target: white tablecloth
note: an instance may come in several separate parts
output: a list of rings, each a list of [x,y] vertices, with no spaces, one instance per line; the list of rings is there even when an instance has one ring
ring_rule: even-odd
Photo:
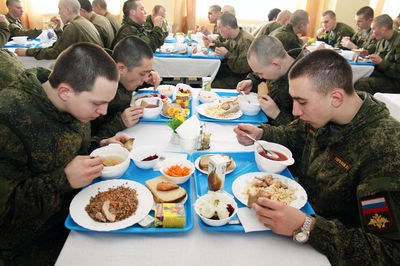
[[[396,119],[400,121],[400,94],[380,93],[375,93],[374,96],[378,99],[384,102],[389,110],[392,116]]]
[[[290,237],[279,236],[269,231],[256,233],[232,232],[216,232],[203,230],[198,224],[198,217],[194,214],[194,226],[191,231],[184,233],[154,234],[124,234],[89,232],[81,232],[71,231],[57,261],[56,266],[69,265],[161,265],[165,266],[192,265],[242,266],[247,265],[330,265],[326,257],[308,245],[295,244]],[[159,146],[166,151],[181,151],[180,147],[169,143],[171,131],[164,123],[140,123],[124,131],[124,132],[135,138],[134,146],[149,145]],[[207,122],[206,129],[212,133],[211,138],[210,151],[253,151],[253,146],[243,146],[238,143],[233,130],[234,124],[213,123]]]
[[[354,83],[361,78],[368,77],[371,75],[374,69],[374,66],[364,65],[351,65],[351,66],[353,73],[353,83]]]
[[[153,66],[154,70],[158,72],[161,77],[179,77],[183,78],[196,77],[200,78],[203,77],[211,77],[212,81],[214,79],[219,69],[221,62],[219,59],[204,59],[182,58],[154,57],[154,64]]]

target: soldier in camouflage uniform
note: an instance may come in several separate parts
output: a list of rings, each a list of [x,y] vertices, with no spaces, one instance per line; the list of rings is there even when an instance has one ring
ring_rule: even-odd
[[[285,24],[289,23],[290,17],[292,14],[291,12],[287,10],[284,10],[279,13],[276,21],[273,21],[268,23],[261,27],[261,28],[254,36],[256,37],[264,35],[268,35],[273,31],[277,29],[282,26],[287,25]]]
[[[51,73],[48,69],[36,68],[26,71],[8,88],[0,91],[0,143],[1,147],[0,166],[0,225],[1,229],[0,248],[0,257],[6,265],[53,265],[69,232],[62,226],[67,215],[70,201],[76,190],[91,183],[94,178],[100,176],[103,166],[103,158],[88,156],[91,142],[90,121],[107,112],[107,104],[115,97],[119,76],[118,69],[110,56],[99,46],[87,43],[81,43],[70,46],[59,56]],[[105,145],[111,142],[124,143],[129,137],[125,135],[121,137],[116,137],[100,142]],[[58,239],[56,243],[51,241]]]
[[[154,28],[151,30],[146,30],[144,26],[146,19],[146,12],[144,9],[143,3],[141,1],[133,0],[127,0],[123,6],[123,10],[124,16],[122,25],[117,34],[113,42],[113,47],[122,39],[128,36],[136,36],[144,40],[152,48],[153,52],[162,45],[166,36],[163,31],[161,27],[164,19],[160,16],[154,18]]]
[[[252,91],[257,93],[259,83],[266,80],[268,81],[269,95],[263,96],[263,99],[259,99],[261,108],[269,119],[269,124],[277,126],[289,124],[293,119],[292,111],[293,101],[289,94],[288,72],[291,68],[304,54],[301,49],[293,50],[291,56],[286,52],[281,42],[274,37],[268,36],[260,36],[255,39],[251,45],[248,52],[247,58],[250,66],[254,72],[250,73],[245,80],[238,83],[237,88],[238,91],[243,91],[247,94]]]
[[[6,3],[7,7],[9,11],[6,16],[7,19],[9,23],[10,35],[11,33],[10,38],[16,36],[28,36],[29,39],[35,38],[41,34],[42,30],[40,29],[30,29],[24,30],[21,23],[19,19],[23,14],[23,6],[21,0],[7,0]]]
[[[57,20],[56,32],[58,36],[58,40],[50,47],[44,48],[18,48],[14,51],[20,56],[33,56],[37,59],[55,59],[64,50],[72,44],[80,42],[88,42],[103,46],[103,43],[99,34],[99,33],[93,24],[79,15],[80,7],[78,0],[59,0],[59,13],[62,21],[65,25],[62,32],[59,31],[61,22]]]
[[[109,48],[110,49],[112,48],[112,44],[114,37],[114,33],[111,24],[108,19],[93,12],[91,3],[87,0],[78,0],[81,6],[80,13],[81,16],[89,20],[96,28],[99,33],[102,40],[105,48]]]
[[[107,4],[105,0],[93,0],[92,5],[93,10],[94,12],[107,18],[111,24],[112,28],[113,28],[114,36],[115,36],[121,26],[121,23],[118,17],[112,14],[107,11]]]
[[[321,22],[323,27],[317,31],[317,40],[322,41],[334,47],[345,48],[341,45],[341,41],[343,37],[347,36],[351,38],[354,34],[354,30],[349,26],[343,23],[336,21],[336,15],[333,11],[329,10],[323,13],[321,18]]]
[[[306,32],[308,28],[309,24],[309,16],[307,12],[303,10],[296,10],[291,16],[288,24],[281,27],[273,31],[268,35],[275,37],[281,41],[286,51],[290,51],[290,50],[303,47],[303,41],[298,36],[298,35]]]
[[[25,69],[23,65],[17,57],[11,52],[6,49],[1,49],[7,42],[9,38],[10,33],[7,25],[7,21],[4,15],[0,15],[0,62],[2,62],[0,69],[0,90],[7,87],[13,81],[17,79],[17,78]]]
[[[358,10],[355,16],[356,24],[358,29],[351,39],[347,36],[342,38],[341,45],[349,49],[359,49],[361,48],[367,50],[361,53],[362,56],[367,56],[365,55],[372,54],[375,50],[377,41],[373,35],[371,29],[371,24],[374,17],[374,12],[372,8],[368,6],[365,6]]]
[[[149,45],[139,38],[134,36],[130,36],[125,38],[118,43],[113,51],[113,57],[117,65],[120,72],[120,79],[116,96],[109,104],[107,115],[101,117],[92,122],[91,126],[92,130],[92,134],[98,140],[113,136],[118,132],[139,122],[143,112],[143,108],[139,106],[130,106],[132,94],[137,89],[145,82],[150,86],[157,88],[160,82],[160,78],[156,72],[152,71],[153,63],[153,53]]]
[[[160,5],[155,5],[153,8],[152,13],[146,17],[146,21],[144,25],[144,28],[149,31],[153,30],[154,29],[154,25],[153,20],[155,20],[155,18],[160,16],[163,18],[162,29],[165,36],[165,37],[168,36],[168,24],[166,20],[166,17],[167,15],[165,7],[164,7]]]
[[[378,40],[375,52],[370,55],[371,61],[376,65],[374,71],[370,77],[360,79],[355,84],[355,89],[369,92],[373,94],[377,92],[390,93],[400,93],[400,33],[392,29],[393,22],[389,15],[380,15],[373,20],[372,27],[373,36]]]
[[[210,33],[206,26],[201,26],[199,30],[201,32],[206,35],[213,34],[218,34],[217,20],[221,15],[221,6],[217,5],[213,5],[209,7],[208,12],[208,16],[209,23],[214,24],[213,30],[214,31]]]
[[[289,126],[274,127],[266,125],[261,129],[251,125],[240,124],[235,129],[239,142],[246,145],[253,143],[242,132],[248,132],[257,139],[263,139],[285,145],[293,152],[296,163],[295,177],[307,192],[309,202],[316,212],[315,216],[308,216],[299,210],[265,198],[260,198],[252,207],[256,210],[259,220],[278,234],[294,237],[295,242],[303,243],[307,242],[313,247],[327,256],[332,265],[396,265],[400,260],[400,178],[400,158],[398,152],[400,148],[400,123],[393,118],[384,104],[365,92],[356,93],[352,85],[352,71],[348,61],[333,51],[325,49],[314,52],[298,61],[289,73],[290,93],[293,99],[293,114],[299,116],[301,120]]]
[[[212,84],[212,88],[219,88],[234,89],[239,81],[243,80],[251,70],[246,57],[248,48],[249,48],[254,38],[251,34],[238,27],[236,18],[231,13],[225,13],[217,20],[219,32],[222,38],[227,40],[223,42],[216,40],[214,48],[217,56],[225,57],[222,61],[217,74]],[[206,46],[212,44],[213,44],[211,38],[203,35],[203,39]]]

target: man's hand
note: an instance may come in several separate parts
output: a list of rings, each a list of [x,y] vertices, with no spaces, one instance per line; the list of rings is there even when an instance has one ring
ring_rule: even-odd
[[[199,30],[201,32],[205,35],[206,35],[210,34],[209,29],[208,31],[207,27],[203,26],[201,26]]]
[[[143,107],[139,106],[133,106],[126,108],[121,115],[121,118],[123,122],[126,127],[130,127],[137,123],[142,116],[143,114]]]
[[[161,16],[156,16],[153,21],[154,26],[158,26],[158,27],[162,28],[162,24],[164,20],[165,19]]]
[[[276,119],[278,116],[280,112],[280,110],[279,108],[272,98],[268,95],[264,95],[263,97],[259,99],[260,106],[264,113],[269,117],[273,119]]]
[[[295,208],[290,206],[284,205],[283,203],[265,198],[259,198],[257,202],[253,204],[252,208],[255,210],[259,221],[261,221],[266,226],[271,229],[274,233],[287,236],[292,236],[294,231],[300,228],[304,223],[306,216],[306,214]]]
[[[51,22],[55,24],[54,30],[60,30],[61,28],[61,24],[62,24],[60,19],[57,17],[55,16],[51,18],[50,21]]]
[[[5,16],[6,15],[2,15],[1,13],[0,18],[0,22],[3,22],[8,24],[8,22]]]
[[[127,134],[123,133],[121,134],[119,134],[107,139],[104,139],[100,141],[100,145],[103,146],[113,143],[120,144],[121,146],[125,146],[124,145],[130,138]]]
[[[236,134],[237,139],[240,144],[247,146],[248,145],[252,145],[254,142],[252,140],[247,137],[245,133],[247,133],[257,140],[261,139],[263,133],[262,129],[256,126],[248,124],[239,124],[233,129]]]
[[[344,47],[351,49],[356,49],[358,48],[357,45],[354,44],[350,39],[350,37],[346,36],[344,36],[341,41],[341,45]]]
[[[17,48],[16,47],[15,52],[18,56],[26,56],[26,52],[27,48]]]
[[[379,55],[375,54],[372,54],[369,56],[372,62],[373,63],[379,65],[383,60]]]
[[[145,81],[145,82],[154,86],[154,90],[155,89],[160,85],[161,81],[161,79],[158,73],[154,71],[151,71],[148,76],[146,80]]]
[[[242,90],[245,94],[249,94],[251,91],[253,83],[252,80],[244,80],[240,81],[237,85],[236,90],[240,93]]]
[[[228,50],[224,47],[216,47],[215,50],[216,55],[220,57],[224,57],[228,52]]]
[[[104,167],[103,165],[104,159],[100,157],[81,156],[77,156],[65,167],[64,171],[69,182],[72,188],[76,189],[77,188],[81,188],[89,184],[96,178],[100,176],[102,171]]]
[[[205,35],[204,36],[203,34],[202,39],[204,43],[205,47],[213,46],[215,45],[210,37],[209,37]]]
[[[324,28],[319,28],[316,33],[317,38],[318,37],[321,37],[325,32]]]

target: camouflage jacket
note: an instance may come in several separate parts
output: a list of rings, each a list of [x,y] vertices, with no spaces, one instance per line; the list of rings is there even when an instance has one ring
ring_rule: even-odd
[[[269,22],[263,26],[262,27],[255,36],[257,37],[260,36],[264,35],[268,35],[275,30],[282,26],[281,24],[275,21],[271,21],[273,22]]]
[[[356,31],[356,32],[351,39],[352,42],[360,48],[364,48],[364,49],[368,50],[369,54],[372,54],[375,50],[377,41],[373,35],[371,29],[370,29],[365,33],[363,33],[363,30],[360,30]]]
[[[92,137],[94,141],[98,142],[102,139],[109,138],[113,136],[118,132],[126,128],[121,118],[121,114],[124,110],[130,106],[130,102],[132,97],[132,92],[128,91],[121,83],[119,83],[116,95],[113,100],[109,104],[107,109],[107,113],[105,116],[101,116],[95,120],[91,121],[91,127]]]
[[[369,94],[364,92],[357,93],[363,100],[363,104],[357,114],[349,124],[340,126],[330,124],[320,129],[314,129],[303,121],[286,127],[273,127],[266,125],[262,125],[264,130],[263,139],[283,144],[293,152],[296,162],[295,169],[295,176],[307,192],[309,201],[316,213],[316,224],[311,232],[309,241],[310,245],[327,256],[333,265],[394,265],[400,261],[400,225],[399,221],[400,195],[400,158],[398,152],[400,148],[400,123],[391,117],[384,103],[378,101]],[[380,208],[366,210],[363,204],[369,199],[381,199],[385,205]],[[375,218],[382,214],[380,222]]]
[[[1,49],[0,47],[0,63],[1,61],[0,68],[0,90],[6,88],[10,85],[10,83],[16,80],[19,76],[25,69],[22,63],[13,52],[9,51],[6,49]]]
[[[0,48],[2,48],[8,41],[10,36],[10,32],[8,26],[6,22],[0,22]]]
[[[69,24],[65,25],[62,33],[57,40],[51,47],[43,48],[31,48],[27,49],[26,54],[28,56],[33,56],[37,59],[56,59],[59,54],[68,47],[72,44],[80,42],[88,42],[96,44],[103,47],[103,43],[100,36],[98,31],[92,23],[86,19],[80,16],[76,16]]]
[[[400,34],[398,31],[394,31],[393,37],[389,40],[389,43],[385,49],[384,46],[385,40],[383,39],[377,42],[376,47],[374,54],[378,54],[383,60],[379,65],[375,66],[375,69],[372,75],[375,76],[385,76],[394,79],[400,79]]]
[[[115,37],[113,43],[113,47],[122,39],[128,36],[136,36],[140,38],[146,42],[152,48],[153,52],[162,45],[166,36],[160,27],[157,26],[150,30],[145,29],[144,26],[138,24],[129,18],[124,16],[123,20],[122,25]]]
[[[36,237],[55,225],[55,221],[62,225],[66,217],[56,213],[61,212],[64,203],[64,216],[67,212],[70,199],[74,192],[69,183],[64,172],[66,166],[76,155],[87,155],[90,142],[90,124],[81,122],[66,112],[60,112],[48,98],[40,84],[46,81],[50,71],[44,69],[36,68],[24,72],[12,86],[0,92],[0,223],[1,230],[0,245],[0,250],[17,250],[22,245],[36,240]]]
[[[93,14],[90,19],[90,20],[96,28],[98,31],[103,42],[105,48],[111,48],[113,39],[114,39],[114,33],[111,24],[108,19],[104,17],[93,12]]]
[[[304,56],[304,54],[301,49],[296,49],[289,54],[296,59],[295,60],[284,75],[278,79],[274,81],[268,81],[268,86],[270,90],[270,96],[278,106],[280,110],[280,112],[276,119],[269,118],[269,124],[276,126],[282,125],[286,125],[293,121],[294,118],[292,113],[293,105],[293,101],[289,93],[288,73],[292,67],[298,60]],[[266,80],[264,79],[260,79],[256,73],[253,72],[248,75],[246,79],[252,80],[252,91],[257,93],[259,83]]]
[[[18,19],[14,19],[9,13],[5,15],[9,23],[8,28],[9,26],[10,34],[10,38],[16,36],[28,36],[29,39],[31,39],[35,38],[41,34],[42,30],[40,29],[32,29],[24,30],[21,23]]]
[[[120,28],[121,26],[121,23],[118,17],[112,14],[107,11],[104,15],[109,21],[113,29],[114,35],[114,37]]]
[[[144,28],[148,31],[152,31],[154,29],[154,25],[152,20],[151,15],[148,15],[146,18],[146,23],[145,21]],[[168,35],[168,32],[165,27],[165,30],[162,31],[165,37],[169,36]]]
[[[246,76],[251,70],[250,66],[248,65],[247,58],[247,52],[249,47],[254,39],[254,37],[249,33],[240,28],[240,32],[236,38],[231,40],[227,40],[223,42],[216,41],[215,47],[225,47],[228,51],[221,63],[221,65],[216,77],[211,85],[215,88],[223,88],[234,89],[239,81],[243,80]]]
[[[287,24],[272,31],[269,35],[275,37],[281,41],[286,51],[287,51],[298,48],[302,48],[303,44],[303,41],[294,33],[293,28],[291,24]]]
[[[334,47],[343,48],[340,43],[343,37],[347,36],[351,38],[354,34],[354,29],[349,26],[343,23],[339,22],[338,21],[336,28],[333,30],[328,31],[324,33],[322,37],[317,37],[317,40],[322,41]]]

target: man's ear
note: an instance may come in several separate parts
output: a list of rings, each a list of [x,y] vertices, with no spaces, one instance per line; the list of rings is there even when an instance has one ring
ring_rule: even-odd
[[[67,101],[73,92],[73,90],[71,86],[65,83],[60,83],[57,89],[57,90],[59,98],[63,101]]]
[[[128,72],[128,68],[124,63],[118,62],[117,65],[117,67],[120,73],[120,75],[123,75],[127,73]]]
[[[343,89],[333,89],[331,92],[331,103],[333,107],[337,108],[341,106],[344,100],[344,93],[345,93]]]
[[[280,70],[282,66],[281,61],[278,59],[272,59],[271,64],[272,65],[276,67],[276,68]]]

